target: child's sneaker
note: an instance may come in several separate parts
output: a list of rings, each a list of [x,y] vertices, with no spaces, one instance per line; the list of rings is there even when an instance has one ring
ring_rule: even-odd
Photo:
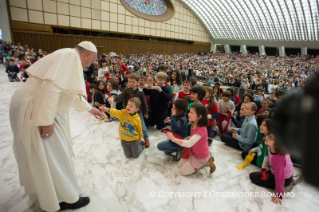
[[[147,149],[150,145],[149,139],[145,139],[145,146]]]

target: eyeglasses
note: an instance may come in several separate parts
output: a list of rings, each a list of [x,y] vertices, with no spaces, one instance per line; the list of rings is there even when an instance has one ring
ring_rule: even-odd
[[[271,136],[269,136],[268,132],[265,137],[266,138],[271,139],[269,140],[275,141],[275,139]]]

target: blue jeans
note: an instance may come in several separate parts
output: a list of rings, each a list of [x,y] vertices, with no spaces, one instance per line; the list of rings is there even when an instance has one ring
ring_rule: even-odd
[[[11,75],[8,75],[8,78],[10,82],[14,82],[14,80],[18,82],[20,82],[20,80],[18,76],[16,75],[12,77]]]
[[[142,127],[143,137],[144,139],[148,139],[149,138],[147,128],[144,121],[144,117],[142,111],[141,113],[140,111],[139,116],[141,120],[141,123]]]
[[[157,148],[161,151],[164,151],[165,154],[171,154],[176,152],[183,147],[181,147],[181,146],[169,140],[165,140],[157,144]]]

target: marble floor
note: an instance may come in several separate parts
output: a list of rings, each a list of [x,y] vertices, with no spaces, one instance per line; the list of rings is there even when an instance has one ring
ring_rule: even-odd
[[[73,144],[75,153],[74,161],[75,171],[80,189],[80,195],[90,196],[91,202],[88,206],[77,211],[100,212],[108,211],[112,212],[131,211],[135,212],[152,211],[158,212],[163,211],[185,212],[190,211],[253,211],[291,211],[305,211],[310,212],[319,210],[319,191],[303,182],[293,188],[294,197],[284,198],[282,205],[276,205],[271,202],[271,198],[263,195],[268,195],[268,190],[256,186],[251,183],[248,176],[251,171],[258,171],[257,167],[250,165],[242,170],[237,170],[236,165],[241,165],[243,161],[239,151],[229,148],[219,141],[215,140],[210,150],[215,159],[217,168],[215,172],[211,175],[208,168],[203,169],[193,175],[185,177],[180,175],[175,162],[156,149],[156,144],[165,138],[164,134],[153,129],[149,129],[150,135],[151,147],[147,149],[136,159],[127,159],[124,155],[118,137],[118,122],[106,123],[101,123],[88,113],[77,113],[71,108],[70,117]],[[36,196],[25,196],[23,188],[19,185],[18,171],[12,148],[12,141],[13,137],[10,127],[8,110],[11,97],[13,93],[23,82],[9,83],[4,68],[0,66],[0,112],[1,116],[0,123],[0,158],[1,162],[0,175],[0,211],[18,212],[25,211],[41,211]],[[217,197],[218,192],[234,192],[241,197]],[[248,197],[249,193],[238,193],[240,192],[256,192],[255,197]],[[296,169],[295,173],[301,171]]]

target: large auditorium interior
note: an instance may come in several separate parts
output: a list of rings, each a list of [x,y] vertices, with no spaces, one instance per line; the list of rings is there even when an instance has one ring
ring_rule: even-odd
[[[284,212],[319,212],[319,169],[315,162],[319,160],[319,0],[0,0],[0,174],[0,212],[76,211],[81,212],[224,212],[260,212],[269,211]]]

